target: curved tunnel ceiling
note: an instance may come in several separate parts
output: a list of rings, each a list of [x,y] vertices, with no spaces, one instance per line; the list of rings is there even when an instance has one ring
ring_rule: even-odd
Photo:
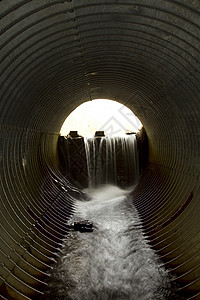
[[[47,270],[55,257],[63,237],[67,231],[65,224],[74,208],[74,200],[80,192],[74,188],[62,177],[58,167],[57,148],[57,139],[61,126],[67,115],[79,105],[88,99],[107,98],[121,102],[131,109],[141,120],[148,134],[150,150],[148,166],[135,193],[135,203],[152,244],[182,283],[185,290],[194,291],[200,299],[200,227],[199,223],[200,205],[199,171],[200,167],[199,143],[200,129],[199,111],[200,107],[199,67],[200,55],[200,4],[198,0],[142,0],[138,1],[132,0],[42,0],[38,1],[24,0],[0,0],[0,25],[1,47],[0,58],[1,94],[0,98],[1,128],[0,149],[1,173],[0,264],[0,294],[11,299],[28,299],[38,294]]]

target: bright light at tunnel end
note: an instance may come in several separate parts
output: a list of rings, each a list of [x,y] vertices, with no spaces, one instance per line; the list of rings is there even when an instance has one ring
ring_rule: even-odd
[[[59,134],[66,136],[71,131],[78,131],[79,135],[86,137],[93,137],[96,131],[104,131],[106,136],[110,137],[115,136],[120,136],[126,133],[130,133],[137,132],[141,129],[142,125],[140,121],[129,108],[116,101],[111,100],[107,99],[93,99],[95,100],[85,102],[79,106],[68,116],[63,124]]]

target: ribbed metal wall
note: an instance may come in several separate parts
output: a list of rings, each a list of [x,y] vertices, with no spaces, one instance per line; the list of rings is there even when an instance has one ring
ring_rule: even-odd
[[[0,63],[1,90],[0,101],[0,164],[1,188],[0,217],[0,296],[11,299],[29,299],[38,294],[48,268],[55,257],[63,237],[67,231],[66,222],[73,210],[74,203],[73,196],[79,192],[70,188],[68,182],[63,179],[58,169],[57,152],[57,140],[59,131],[66,116],[81,103],[96,98],[107,98],[121,102],[133,110],[143,123],[148,135],[150,148],[149,165],[135,193],[135,202],[147,232],[151,237],[151,243],[177,275],[187,290],[196,291],[198,300],[200,291],[200,194],[199,181],[200,159],[199,151],[200,133],[199,111],[200,107],[200,64],[200,1],[194,0],[66,0],[0,0],[0,36],[1,40]]]

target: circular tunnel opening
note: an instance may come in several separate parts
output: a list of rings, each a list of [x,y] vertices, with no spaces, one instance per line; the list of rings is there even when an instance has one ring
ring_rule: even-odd
[[[96,99],[84,103],[77,107],[67,118],[63,124],[60,132],[61,136],[59,137],[58,144],[60,163],[64,175],[78,187],[83,187],[96,188],[104,184],[114,184],[121,187],[134,186],[141,173],[141,153],[148,153],[148,142],[141,142],[144,137],[144,130],[140,121],[132,111],[124,105],[116,101],[105,99]]]
[[[126,106],[116,101],[108,99],[93,99],[95,100],[85,102],[77,107],[66,119],[61,127],[60,134],[65,136],[71,131],[77,131],[81,136],[90,137],[94,136],[96,131],[104,131],[104,133],[107,137],[118,136],[125,134],[134,133],[138,132],[141,128],[142,124],[133,112]]]

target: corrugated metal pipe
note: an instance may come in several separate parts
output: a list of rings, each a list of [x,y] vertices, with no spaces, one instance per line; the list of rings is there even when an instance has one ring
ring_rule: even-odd
[[[196,299],[200,299],[200,186],[199,182],[200,160],[200,85],[200,2],[196,0],[104,0],[0,0],[0,39],[1,43],[0,60],[0,177],[0,294],[3,299],[30,299],[39,294],[48,270],[56,257],[61,243],[68,230],[66,223],[73,211],[75,203],[74,199],[80,195],[80,191],[72,187],[60,172],[57,151],[57,141],[60,129],[65,119],[79,104],[92,99],[103,98],[115,100],[126,105],[140,118],[147,132],[149,144],[149,155],[148,164],[135,193],[135,203],[145,230],[154,248],[183,284],[185,290],[196,292]]]

